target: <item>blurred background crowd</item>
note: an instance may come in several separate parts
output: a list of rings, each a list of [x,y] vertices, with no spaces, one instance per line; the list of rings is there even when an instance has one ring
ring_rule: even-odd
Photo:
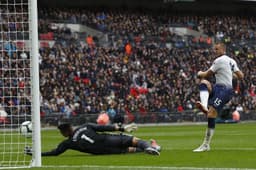
[[[196,76],[198,71],[208,69],[215,57],[212,50],[212,43],[217,42],[224,42],[227,46],[227,54],[234,58],[245,75],[245,79],[241,81],[233,80],[235,96],[228,105],[229,109],[233,111],[238,110],[245,113],[256,109],[256,47],[254,42],[256,37],[255,20],[254,16],[211,15],[207,16],[199,15],[173,15],[167,11],[157,12],[130,9],[126,10],[110,9],[106,10],[98,9],[73,9],[43,8],[39,11],[39,28],[40,40],[53,41],[52,45],[41,43],[39,52],[40,56],[40,76],[41,110],[42,116],[58,113],[68,118],[84,114],[97,114],[101,112],[106,112],[112,117],[125,114],[132,120],[135,112],[142,116],[152,113],[168,113],[172,112],[179,113],[195,109],[195,101],[199,100],[198,84]],[[17,51],[19,45],[10,43],[1,44],[6,53],[1,53],[1,74],[3,78],[10,74],[15,77],[26,77],[23,79],[13,80],[14,85],[20,90],[7,91],[4,87],[11,83],[11,79],[1,81],[1,94],[8,96],[14,96],[20,93],[29,93],[26,89],[29,79],[26,75],[30,66],[26,66],[21,72],[5,72],[4,67],[24,67],[28,55]],[[106,43],[99,40],[97,36],[93,36],[85,32],[76,32],[65,26],[60,27],[57,23],[72,24],[81,24],[103,33]],[[197,37],[186,35],[182,36],[172,31],[172,27],[182,27],[199,32],[202,36]],[[9,97],[2,100],[2,105],[8,105],[21,103],[27,106],[31,99],[25,97],[17,98]],[[9,24],[0,28],[6,31],[17,28]],[[8,57],[17,58],[16,63],[6,63]],[[4,21],[6,17],[2,16],[0,20]],[[4,40],[4,34],[0,34]]]

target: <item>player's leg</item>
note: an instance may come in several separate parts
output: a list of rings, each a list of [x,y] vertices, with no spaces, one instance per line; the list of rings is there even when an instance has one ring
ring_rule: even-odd
[[[213,88],[210,100],[209,101],[209,106],[210,104],[209,110],[207,115],[208,121],[208,126],[205,135],[204,141],[202,145],[198,148],[192,151],[197,152],[209,151],[210,149],[210,145],[211,139],[214,133],[215,127],[215,120],[218,114],[222,109],[224,105],[230,101],[233,95],[233,91],[231,87],[227,87],[220,85],[215,85]]]
[[[104,142],[105,150],[108,150],[108,153],[113,153],[117,154],[120,149],[120,153],[129,152],[141,152],[143,151],[149,154],[156,155],[160,155],[160,154],[155,148],[151,147],[150,143],[132,136],[124,135],[125,134],[121,134],[119,135],[107,135]],[[131,147],[133,148],[130,148]]]
[[[129,147],[132,146],[133,136],[130,136],[122,134],[109,134],[105,136],[105,140],[102,143],[103,150],[104,150],[106,154],[118,154],[127,153],[142,152],[138,150],[137,152],[136,147]]]
[[[218,99],[218,95],[220,91],[217,88],[216,90],[216,86],[214,86],[213,89],[210,89],[212,92],[211,98],[209,100],[209,109],[206,113],[207,115],[207,119],[208,125],[205,134],[204,140],[202,144],[197,148],[192,151],[195,152],[200,152],[209,151],[210,149],[210,142],[212,137],[214,133],[215,127],[215,119],[217,116],[217,111],[215,107],[212,106],[214,106],[213,101],[217,99],[216,98]],[[199,98],[202,98],[204,100],[207,95],[205,96],[201,95],[204,96]],[[206,81],[203,81],[203,83],[207,83],[207,79]],[[209,87],[209,83],[207,88],[208,89]],[[201,86],[201,90],[203,89]],[[209,94],[208,97],[206,98],[209,98]],[[203,110],[202,111],[205,113]],[[203,105],[202,107],[204,107]],[[201,91],[200,92],[201,94]]]
[[[146,141],[140,139],[135,137],[133,137],[132,146],[138,148],[142,150],[146,153],[154,155],[160,155],[160,152],[155,148],[151,146],[151,144]]]
[[[151,138],[150,143],[151,147],[155,149],[159,152],[161,151],[161,146],[157,144],[156,140],[152,139]],[[143,152],[144,150],[138,147],[129,147],[128,150],[129,153],[139,152]]]
[[[141,149],[136,147],[128,147],[128,153],[142,152],[143,152],[145,151]]]
[[[156,140],[155,139],[151,139],[150,141],[151,143],[151,147],[152,147],[159,151],[160,153],[161,149],[161,146],[157,144]]]
[[[200,97],[200,101],[197,101],[196,103],[196,107],[200,109],[203,113],[207,114],[208,110],[208,104],[209,94],[211,93],[212,89],[211,83],[208,81],[204,79],[203,79],[201,80],[200,81],[199,85]]]
[[[209,106],[208,116],[207,120],[208,118],[208,126],[206,130],[204,140],[201,146],[200,146],[194,150],[192,151],[196,152],[200,152],[209,151],[210,149],[210,144],[212,137],[214,133],[215,127],[215,120],[217,116],[217,112],[215,108],[211,106]]]

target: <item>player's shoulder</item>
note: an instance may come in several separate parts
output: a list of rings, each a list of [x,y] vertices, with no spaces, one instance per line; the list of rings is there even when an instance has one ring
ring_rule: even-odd
[[[86,123],[82,125],[77,129],[84,130],[91,129],[92,128],[99,125],[96,124],[94,123]]]
[[[90,123],[86,123],[81,125],[76,129],[80,130],[83,129],[87,129],[90,125]]]
[[[227,62],[232,61],[236,61],[227,55],[220,55],[222,56],[217,57],[214,62],[216,63],[221,62],[225,62],[226,61]]]
[[[225,54],[220,56],[216,59],[222,60],[229,59],[231,58],[227,55]]]

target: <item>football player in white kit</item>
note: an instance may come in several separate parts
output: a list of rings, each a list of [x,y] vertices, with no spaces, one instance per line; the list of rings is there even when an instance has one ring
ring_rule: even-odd
[[[199,88],[200,92],[200,101],[196,102],[196,106],[203,112],[207,115],[208,121],[208,127],[206,131],[204,140],[201,146],[193,150],[193,152],[202,152],[210,150],[210,145],[211,139],[214,133],[215,125],[215,119],[220,112],[224,105],[230,101],[233,95],[233,91],[232,82],[233,76],[239,79],[243,79],[244,75],[239,69],[235,60],[226,55],[226,47],[224,43],[219,43],[214,45],[214,52],[217,57],[214,61],[211,67],[206,71],[199,71],[197,75],[200,80]],[[214,75],[217,82],[212,86],[211,83],[206,79]]]

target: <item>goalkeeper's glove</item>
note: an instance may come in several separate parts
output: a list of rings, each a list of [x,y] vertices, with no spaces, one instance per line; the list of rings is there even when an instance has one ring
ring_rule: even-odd
[[[24,151],[24,153],[28,155],[32,155],[32,147],[28,146],[25,146]]]
[[[131,123],[131,124],[124,125],[123,130],[124,128],[124,131],[129,133],[134,131],[135,129],[136,131],[138,127],[137,126],[135,123]]]

